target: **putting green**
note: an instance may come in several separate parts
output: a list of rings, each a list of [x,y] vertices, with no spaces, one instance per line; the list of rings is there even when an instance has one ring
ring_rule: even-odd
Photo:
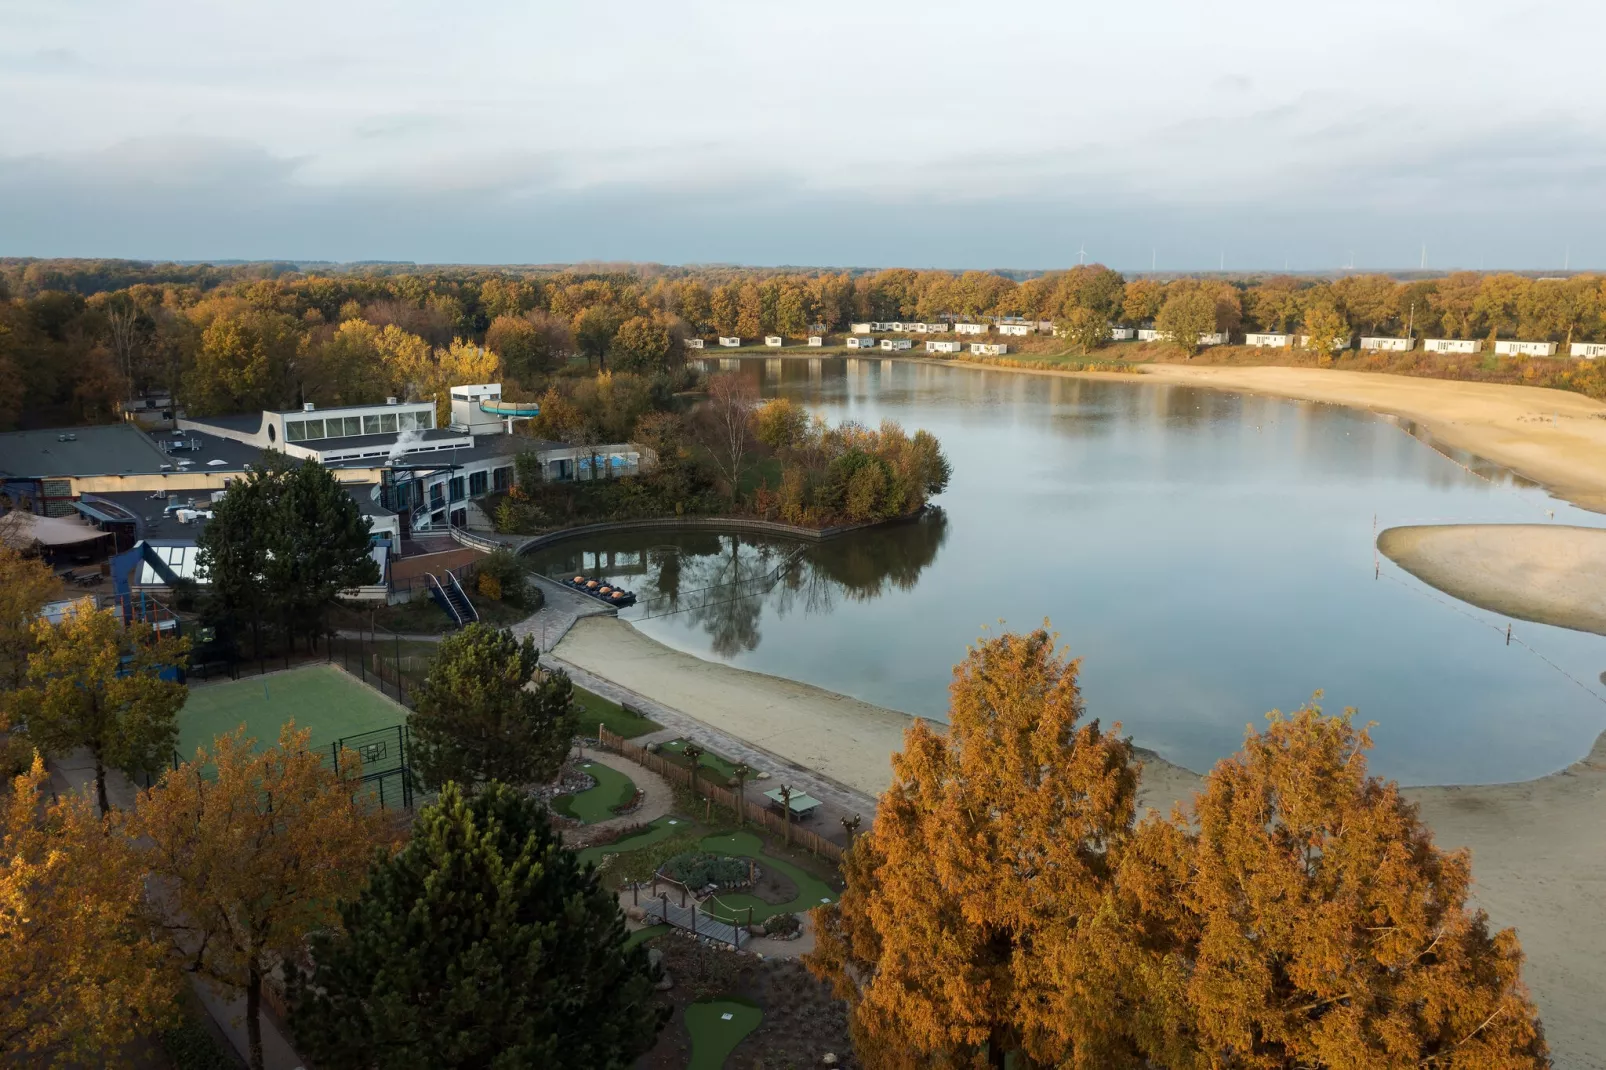
[[[714,771],[719,776],[715,783],[722,786],[735,776],[735,764],[718,755],[705,752],[699,757],[698,764],[702,768]],[[688,743],[684,740],[672,740],[661,745],[660,750],[684,759],[684,750]]]
[[[659,923],[631,932],[627,937],[624,947],[628,949],[670,931],[672,927],[666,923]]]
[[[611,843],[586,848],[578,852],[578,860],[583,865],[587,863],[596,864],[606,855],[635,851],[669,837],[689,824],[686,820],[666,816],[655,820],[644,830]]]
[[[597,761],[582,761],[579,767],[597,781],[593,787],[577,793],[556,797],[552,804],[559,812],[588,824],[596,823],[617,816],[613,808],[629,802],[635,794],[635,785],[626,775]]]
[[[826,883],[786,861],[763,852],[761,840],[752,833],[739,832],[726,835],[705,837],[701,842],[701,848],[713,854],[752,858],[790,878],[798,889],[798,894],[792,901],[782,904],[771,904],[750,893],[723,894],[712,898],[704,904],[704,912],[727,922],[747,921],[749,907],[753,921],[759,921],[781,913],[799,913],[823,904],[836,902],[838,896]]]
[[[312,748],[325,750],[338,739],[369,731],[396,726],[406,722],[408,710],[334,666],[317,664],[246,679],[193,686],[177,718],[180,735],[177,751],[182,759],[192,759],[198,746],[211,749],[214,738],[244,725],[247,737],[255,739],[259,748],[276,745],[283,724],[293,719],[299,729],[310,729]]]
[[[757,1005],[745,1000],[729,997],[692,1003],[685,1011],[685,1026],[692,1039],[692,1050],[687,1070],[719,1070],[736,1046],[761,1023],[763,1013]]]

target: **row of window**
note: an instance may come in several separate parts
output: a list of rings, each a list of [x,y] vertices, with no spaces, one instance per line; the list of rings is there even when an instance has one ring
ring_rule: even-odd
[[[470,473],[467,478],[466,487],[467,497],[477,497],[486,493],[494,483],[494,489],[501,491],[509,489],[513,484],[514,471],[513,467],[501,467],[489,473],[483,470]],[[440,508],[448,499],[455,503],[463,500],[465,496],[465,477],[457,476],[429,487],[430,504],[432,508]],[[413,504],[422,504],[423,483],[414,482],[410,494]],[[403,491],[404,498],[410,495]]]
[[[403,431],[430,429],[434,427],[434,413],[428,410],[412,411],[405,410],[357,416],[337,417],[333,416],[313,419],[286,419],[285,434],[287,441],[298,442],[372,434],[391,434]]]

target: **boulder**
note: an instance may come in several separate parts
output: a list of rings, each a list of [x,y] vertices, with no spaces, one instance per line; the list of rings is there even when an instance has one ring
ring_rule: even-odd
[[[835,1053],[827,1052],[821,1057],[821,1065],[826,1066],[834,1066],[838,1065],[838,1058]]]
[[[767,935],[767,930],[765,924],[761,922],[757,922],[747,927],[751,935],[761,937]]]
[[[654,985],[655,991],[667,991],[673,988],[673,980],[670,974],[666,971]]]
[[[661,965],[663,957],[663,950],[654,947],[648,949],[648,958],[650,967],[656,968]]]
[[[646,914],[645,910],[638,905],[632,905],[624,909],[627,919],[637,922],[641,922],[645,920]]]

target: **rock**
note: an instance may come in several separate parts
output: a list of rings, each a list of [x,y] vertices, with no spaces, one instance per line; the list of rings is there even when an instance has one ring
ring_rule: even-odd
[[[673,980],[671,976],[668,972],[664,972],[659,980],[655,983],[654,987],[656,991],[669,991],[673,986]]]
[[[658,948],[649,948],[648,952],[649,966],[655,968],[661,965],[663,957],[663,951]]]
[[[834,1066],[838,1065],[838,1058],[835,1053],[827,1052],[821,1057],[821,1065],[826,1066]]]
[[[766,780],[770,778],[770,774],[767,772],[761,771],[756,774],[755,779],[762,780]]]
[[[767,930],[763,922],[759,922],[753,924],[748,927],[751,935],[757,936],[761,937],[767,935]]]
[[[626,916],[630,921],[640,922],[645,920],[646,914],[645,910],[638,905],[632,905],[625,909]]]

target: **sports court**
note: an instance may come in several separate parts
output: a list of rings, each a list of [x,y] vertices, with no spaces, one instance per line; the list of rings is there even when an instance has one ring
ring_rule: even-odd
[[[298,729],[311,729],[311,745],[315,750],[348,736],[403,724],[408,710],[334,666],[317,664],[241,680],[193,686],[178,718],[180,734],[178,753],[183,760],[192,759],[198,746],[210,748],[214,738],[244,724],[247,736],[256,740],[259,747],[276,744],[282,725],[293,718]]]

